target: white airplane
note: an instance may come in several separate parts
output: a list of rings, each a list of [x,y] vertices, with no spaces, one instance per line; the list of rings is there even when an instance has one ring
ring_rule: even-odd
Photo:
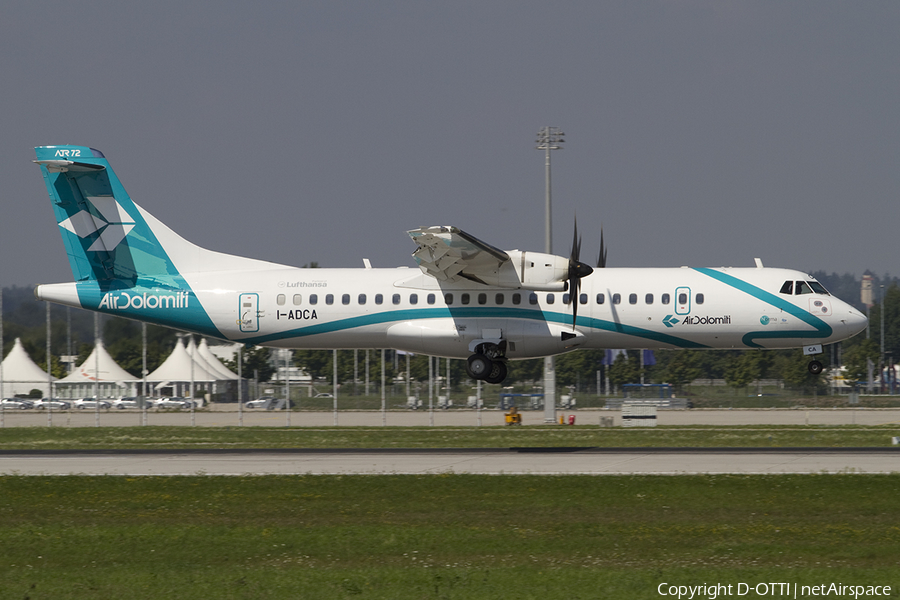
[[[283,348],[330,349],[390,348],[442,357],[466,359],[468,375],[493,384],[505,380],[508,361],[554,355],[582,348],[671,349],[724,349],[803,348],[808,355],[822,353],[822,345],[847,339],[866,328],[866,316],[829,293],[814,278],[799,271],[764,267],[757,258],[756,268],[593,268],[579,260],[580,242],[576,234],[570,257],[495,248],[454,227],[424,227],[407,232],[418,247],[413,254],[420,268],[374,268],[364,259],[365,268],[305,269],[211,251],[191,244],[132,201],[101,151],[79,146],[42,146],[35,149],[76,282],[36,286],[37,299],[157,324],[242,343]],[[808,370],[821,373],[822,363],[812,359]],[[606,266],[602,239],[599,266]]]

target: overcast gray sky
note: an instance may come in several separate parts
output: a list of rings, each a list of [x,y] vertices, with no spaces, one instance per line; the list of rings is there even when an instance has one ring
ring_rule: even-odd
[[[554,252],[568,254],[574,214],[584,235],[582,258],[594,262],[602,221],[612,266],[749,266],[760,256],[766,265],[861,274],[865,269],[897,275],[900,180],[900,4],[893,2],[546,2],[512,1],[438,2],[79,2],[9,2],[0,7],[0,174],[4,183],[0,227],[0,282],[3,286],[72,280],[32,148],[36,145],[72,143],[102,149],[133,198],[179,233],[206,248],[300,266],[314,260],[327,267],[359,267],[369,257],[375,266],[414,265],[408,228],[453,224],[499,248],[543,251],[544,156],[533,144],[539,127],[560,126],[567,134],[564,150],[553,153]]]

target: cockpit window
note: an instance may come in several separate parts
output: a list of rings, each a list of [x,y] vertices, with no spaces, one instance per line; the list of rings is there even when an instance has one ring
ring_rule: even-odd
[[[781,294],[792,295],[793,293],[793,281],[785,281],[780,291]]]
[[[808,283],[804,281],[797,281],[795,289],[795,295],[812,294],[813,292]]]
[[[830,295],[828,291],[824,287],[823,285],[818,282],[814,281],[810,281],[809,284],[812,288],[815,293],[820,294],[826,295]]]

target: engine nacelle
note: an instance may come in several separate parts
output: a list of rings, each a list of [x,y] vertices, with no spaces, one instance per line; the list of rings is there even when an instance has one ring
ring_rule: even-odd
[[[567,286],[569,263],[567,258],[550,254],[513,250],[515,251],[506,251],[510,258],[510,262],[514,268],[521,287],[542,291],[564,291]]]

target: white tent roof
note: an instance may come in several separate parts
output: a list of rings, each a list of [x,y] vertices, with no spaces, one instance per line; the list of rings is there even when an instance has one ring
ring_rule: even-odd
[[[238,349],[243,344],[219,342],[214,341],[213,343],[208,345],[208,350],[221,361],[230,360],[234,360],[237,353]]]
[[[211,368],[213,372],[220,375],[222,380],[237,380],[238,376],[227,368],[210,350],[205,338],[202,338],[198,348],[198,354]]]
[[[183,343],[182,339],[179,339],[174,349],[167,359],[155,370],[147,376],[147,380],[153,382],[186,382],[192,380],[191,365],[191,358]],[[212,372],[211,368],[200,361],[198,356],[194,362],[193,377],[194,382],[204,382],[220,380],[224,378]]]
[[[34,363],[22,345],[20,338],[16,338],[13,348],[2,362],[2,373],[4,382],[46,382],[48,378],[47,373]],[[54,376],[53,381],[57,380]]]
[[[193,361],[195,374],[198,368],[202,369],[205,373],[213,379],[221,379],[223,376],[215,371],[211,366],[199,352],[193,336],[190,336],[186,351],[188,355]]]
[[[132,382],[138,380],[119,366],[112,358],[106,350],[102,341],[98,340],[92,352],[86,360],[71,373],[58,382],[63,383],[92,383],[97,379],[94,375],[99,375],[99,382],[121,382],[125,381]]]

